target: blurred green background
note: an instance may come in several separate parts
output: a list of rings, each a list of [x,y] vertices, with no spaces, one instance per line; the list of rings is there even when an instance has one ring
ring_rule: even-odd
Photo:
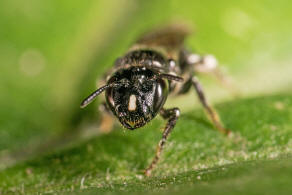
[[[186,45],[193,50],[203,54],[210,53],[217,57],[224,71],[230,75],[242,98],[265,96],[291,91],[292,87],[292,49],[291,2],[287,0],[274,1],[270,0],[240,1],[223,0],[219,1],[186,0],[182,1],[174,0],[149,1],[129,0],[87,0],[83,1],[51,0],[46,1],[30,0],[23,1],[17,0],[1,0],[0,5],[0,168],[3,172],[7,168],[63,147],[69,147],[85,139],[95,137],[98,133],[97,120],[98,116],[96,104],[85,110],[79,110],[79,104],[83,97],[96,88],[98,79],[113,63],[116,57],[121,56],[140,34],[154,27],[174,21],[185,21],[192,24],[196,30],[195,34],[187,39]],[[219,86],[214,79],[205,76],[202,80],[205,86],[208,96],[212,103],[229,101],[235,98],[227,91]],[[194,93],[190,93],[187,97],[171,100],[168,105],[177,105],[187,112],[196,108],[197,104]],[[10,188],[7,183],[3,188]],[[291,112],[287,115],[292,116]]]

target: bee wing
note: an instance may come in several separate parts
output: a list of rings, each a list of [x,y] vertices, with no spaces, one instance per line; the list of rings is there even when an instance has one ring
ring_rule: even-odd
[[[171,24],[160,28],[154,29],[154,30],[143,35],[136,43],[139,44],[145,45],[151,47],[155,46],[164,48],[168,50],[171,50],[181,48],[186,37],[187,36],[191,33],[191,28],[187,25],[183,23],[173,23]]]

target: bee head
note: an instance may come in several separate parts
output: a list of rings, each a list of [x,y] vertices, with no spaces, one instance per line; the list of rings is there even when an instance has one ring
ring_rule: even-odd
[[[106,85],[98,89],[86,98],[81,104],[82,109],[94,100],[94,98],[104,91],[106,91],[106,101],[108,106],[113,113],[124,127],[131,130],[144,126],[148,122],[156,116],[166,101],[168,94],[168,80],[178,81],[182,81],[184,80],[180,77],[168,74],[163,74],[144,66],[133,66],[117,70],[109,80]]]
[[[143,126],[157,115],[157,114],[166,101],[168,93],[168,82],[164,79],[159,77],[158,73],[155,72],[145,67],[139,67],[135,66],[127,69],[122,69],[118,71],[109,79],[109,83],[113,82],[117,82],[122,84],[111,87],[106,90],[106,98],[108,106],[124,127],[128,129],[135,129]]]

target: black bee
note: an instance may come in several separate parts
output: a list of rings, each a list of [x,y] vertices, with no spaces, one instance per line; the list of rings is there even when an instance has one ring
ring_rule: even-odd
[[[173,94],[177,95],[186,93],[193,86],[198,95],[199,99],[215,127],[221,132],[226,134],[230,131],[225,129],[220,120],[218,115],[212,107],[208,104],[198,79],[195,75],[196,72],[218,72],[217,63],[215,58],[209,55],[203,56],[187,51],[183,44],[186,36],[190,34],[190,30],[185,25],[174,24],[163,28],[155,30],[142,36],[124,56],[116,60],[114,68],[111,72],[106,80],[106,84],[95,91],[90,95],[81,103],[81,107],[83,108],[93,101],[98,95],[105,91],[106,104],[104,103],[105,114],[111,111],[125,128],[132,130],[142,127],[155,117],[159,113],[167,122],[163,132],[162,138],[159,143],[154,159],[145,171],[145,175],[149,176],[154,167],[157,163],[166,140],[175,126],[180,114],[180,110],[176,107],[168,109],[163,108],[169,94]]]

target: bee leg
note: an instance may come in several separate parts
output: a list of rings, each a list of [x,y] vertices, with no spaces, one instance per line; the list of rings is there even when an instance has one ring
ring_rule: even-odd
[[[99,128],[102,133],[107,133],[111,132],[111,131],[113,128],[114,122],[114,118],[112,116],[111,112],[106,105],[106,103],[104,102],[99,105],[99,110],[101,114],[101,119],[100,123]]]
[[[218,130],[222,133],[225,134],[229,134],[231,131],[225,128],[224,127],[220,120],[220,118],[215,109],[210,106],[205,96],[201,85],[197,77],[195,76],[193,76],[192,79],[192,83],[195,89],[200,101],[202,104],[207,114],[216,128]]]
[[[145,171],[145,175],[148,176],[150,176],[153,169],[156,165],[160,158],[160,156],[166,141],[169,135],[175,126],[180,114],[180,112],[179,108],[175,108],[167,109],[162,108],[160,112],[160,114],[163,118],[168,120],[163,132],[162,138],[159,142],[158,146],[157,147],[156,154],[151,163]]]

